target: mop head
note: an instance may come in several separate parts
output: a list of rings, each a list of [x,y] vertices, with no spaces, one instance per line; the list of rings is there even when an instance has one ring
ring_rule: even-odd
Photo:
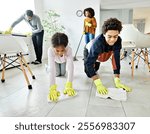
[[[104,95],[100,94],[96,92],[96,97],[99,97],[105,99],[110,99],[108,98],[120,101],[126,101],[127,99],[127,95],[126,91],[121,88],[108,88],[108,94]]]
[[[75,98],[73,97],[77,96],[77,91],[76,94],[73,96],[64,95],[63,91],[59,91],[60,93],[60,95],[57,101],[57,102],[65,100]],[[55,102],[51,100],[50,100],[48,96],[47,97],[47,101],[51,103],[51,102]]]

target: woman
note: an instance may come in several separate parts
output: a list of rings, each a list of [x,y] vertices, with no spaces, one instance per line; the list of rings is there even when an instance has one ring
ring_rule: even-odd
[[[95,35],[95,31],[96,31],[97,24],[96,20],[94,16],[95,16],[95,13],[93,9],[91,8],[87,8],[85,9],[84,10],[84,15],[86,18],[84,20],[84,28],[83,32],[85,35],[85,42],[87,45],[89,41],[93,39],[94,39]]]

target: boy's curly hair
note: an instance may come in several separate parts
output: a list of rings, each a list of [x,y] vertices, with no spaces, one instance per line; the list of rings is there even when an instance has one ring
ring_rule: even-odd
[[[94,17],[95,15],[94,9],[90,7],[85,9],[84,10],[84,15],[86,18],[85,13],[87,11],[91,14],[90,18]]]
[[[106,22],[105,20],[103,25],[102,28],[102,33],[104,34],[109,30],[118,30],[119,32],[119,34],[122,29],[122,25],[121,21],[117,20],[119,19],[114,18],[110,18],[106,20]]]
[[[54,48],[60,46],[64,46],[65,48],[68,44],[68,38],[66,34],[57,32],[58,33],[55,33],[52,37],[51,41],[52,45]]]

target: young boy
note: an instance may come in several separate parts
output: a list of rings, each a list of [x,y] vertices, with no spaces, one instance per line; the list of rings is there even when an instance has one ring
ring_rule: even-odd
[[[48,49],[48,68],[50,75],[49,73],[50,79],[50,88],[48,98],[53,101],[57,101],[60,94],[57,90],[57,86],[55,81],[55,77],[58,76],[64,76],[66,74],[66,70],[68,71],[67,74],[68,75],[66,85],[65,83],[65,87],[64,94],[68,94],[70,96],[74,96],[76,92],[75,91],[72,86],[73,76],[73,72],[74,68],[73,63],[72,49],[68,46],[68,36],[63,33],[55,33],[52,37],[51,41],[53,46]]]
[[[129,92],[131,91],[131,88],[121,83],[120,78],[120,50],[122,46],[121,43],[121,39],[119,36],[119,34],[122,29],[122,23],[118,20],[115,18],[111,18],[107,20],[106,20],[103,25],[102,28],[102,34],[100,35],[85,46],[84,53],[84,60],[85,72],[87,75],[89,77],[93,79],[97,89],[97,92],[100,94],[107,94],[108,92],[107,88],[103,85],[97,73],[96,73],[99,68],[100,64],[97,60],[101,62],[103,62],[107,61],[110,57],[112,58],[112,62],[114,74],[114,78],[115,86],[118,88],[122,88]]]

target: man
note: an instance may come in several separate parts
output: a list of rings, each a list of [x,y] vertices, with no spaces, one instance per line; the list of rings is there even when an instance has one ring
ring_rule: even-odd
[[[122,29],[122,25],[120,21],[115,18],[111,18],[107,20],[106,20],[103,25],[102,28],[102,34],[90,42],[85,46],[84,53],[84,59],[85,73],[86,73],[88,77],[92,78],[94,81],[95,86],[96,84],[97,92],[100,94],[106,94],[108,93],[108,89],[103,85],[97,73],[96,73],[99,68],[100,64],[97,60],[101,62],[103,62],[107,61],[111,56],[113,68],[114,74],[114,78],[115,86],[118,88],[122,88],[128,92],[132,91],[131,90],[129,87],[121,83],[120,78],[120,50],[122,46],[121,43],[121,39],[119,36],[119,34]]]
[[[14,27],[23,20],[25,20],[25,22],[31,26],[32,30],[32,39],[33,43],[36,56],[36,60],[33,62],[31,63],[36,64],[41,64],[42,62],[42,54],[43,40],[44,32],[43,27],[41,23],[40,19],[37,15],[33,14],[33,11],[29,10],[27,10],[22,16],[15,21],[7,31],[5,31],[6,34],[10,34]]]

